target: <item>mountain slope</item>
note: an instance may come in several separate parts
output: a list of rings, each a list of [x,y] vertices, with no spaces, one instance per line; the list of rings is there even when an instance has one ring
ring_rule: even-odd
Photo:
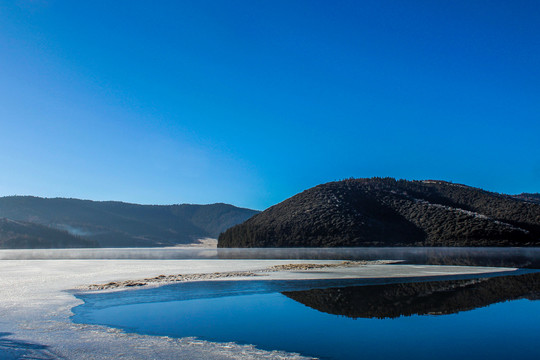
[[[199,205],[142,205],[111,201],[101,202],[86,200],[59,198],[50,199],[26,196],[0,197],[0,217],[43,225],[52,228],[66,231],[73,235],[96,241],[101,247],[123,247],[166,246],[191,243],[198,239],[208,237],[216,237],[228,227],[246,220],[258,211],[240,208],[225,204]]]
[[[65,231],[50,228],[42,225],[8,219],[6,218],[0,218],[0,248],[4,249],[17,248],[71,248],[94,247],[98,246],[97,242],[72,235]]]
[[[512,196],[516,198],[518,199],[525,200],[531,202],[540,204],[540,193],[520,193],[522,194],[514,195]]]
[[[490,192],[468,186],[433,180],[419,181],[409,181],[386,178],[351,179],[319,185],[294,196],[268,209],[245,222],[229,229],[220,235],[218,246],[223,247],[320,247],[343,246],[526,246],[540,243],[540,205],[509,196]]]

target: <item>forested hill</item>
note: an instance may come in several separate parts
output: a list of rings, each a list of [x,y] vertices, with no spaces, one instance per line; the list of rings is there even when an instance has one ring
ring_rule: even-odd
[[[218,247],[328,247],[351,246],[528,246],[540,244],[540,204],[511,196],[486,191],[468,186],[435,180],[415,181],[397,180],[390,178],[374,178],[370,179],[351,179],[323,184],[307,190],[273,206],[243,223],[229,229],[219,236]]]
[[[0,249],[23,248],[81,248],[94,247],[98,246],[97,242],[72,235],[65,231],[54,229],[41,225],[25,222],[12,220],[4,218],[0,218]]]
[[[220,232],[253,216],[257,211],[241,208],[226,204],[196,205],[185,204],[177,205],[142,205],[111,201],[101,202],[86,200],[59,198],[44,198],[25,196],[0,197],[0,217],[45,226],[51,229],[60,230],[79,239],[87,239],[93,244],[103,247],[124,247],[167,246],[192,243],[198,239],[209,237],[216,238]],[[9,240],[13,247],[18,247],[14,240]]]
[[[514,197],[519,199],[528,201],[540,204],[540,193],[520,193],[522,194],[514,195]]]

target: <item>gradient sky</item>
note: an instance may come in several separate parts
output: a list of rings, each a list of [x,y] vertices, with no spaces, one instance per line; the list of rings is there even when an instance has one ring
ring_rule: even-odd
[[[257,209],[265,208],[316,184],[351,177],[388,176],[409,179],[442,179],[506,193],[540,192],[540,1],[418,1],[312,1],[275,0],[171,1],[0,1],[0,195],[58,196],[155,204],[224,202]]]

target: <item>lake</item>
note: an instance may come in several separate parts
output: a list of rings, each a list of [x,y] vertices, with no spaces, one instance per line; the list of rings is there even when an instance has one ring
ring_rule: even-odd
[[[522,359],[540,359],[540,301],[540,273],[533,270],[525,270],[511,276],[464,276],[441,281],[411,279],[381,283],[371,283],[360,280],[260,281],[219,281],[182,283],[160,287],[107,293],[76,294],[86,303],[73,309],[73,321],[78,323],[97,324],[123,329],[128,332],[175,337],[196,337],[211,341],[253,344],[262,349],[288,351],[325,359],[389,359],[452,359],[459,358]]]

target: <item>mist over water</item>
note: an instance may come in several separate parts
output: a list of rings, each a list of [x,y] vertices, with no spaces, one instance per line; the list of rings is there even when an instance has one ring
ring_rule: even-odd
[[[0,260],[95,259],[154,259],[158,260],[187,259],[295,259],[332,260],[401,260],[410,264],[488,266],[496,266],[530,268],[540,268],[540,248],[491,248],[479,247],[473,248],[415,247],[379,248],[375,247],[369,248],[242,248],[197,248],[103,248],[81,249],[38,249],[0,250]]]

